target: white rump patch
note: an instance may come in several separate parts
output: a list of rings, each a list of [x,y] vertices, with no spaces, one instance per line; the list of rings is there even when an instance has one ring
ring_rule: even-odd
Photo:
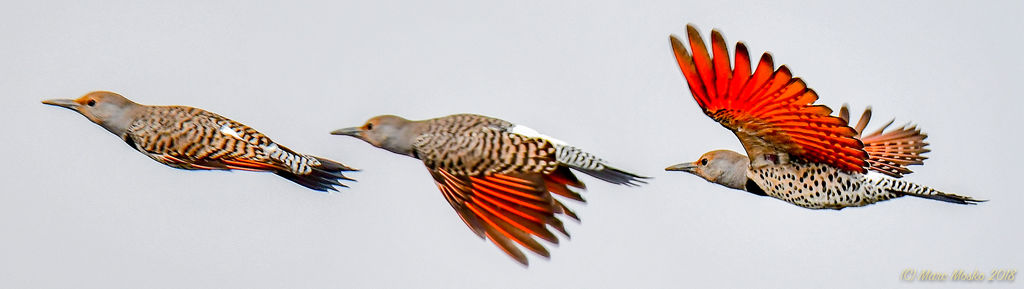
[[[546,135],[542,134],[535,130],[525,126],[514,124],[511,131],[512,133],[532,138],[537,138],[544,139],[555,145],[560,146],[567,146],[569,145],[565,142]]]
[[[226,125],[221,126],[220,131],[225,134],[229,135],[241,140],[242,138],[239,133],[232,129],[230,126],[225,124]]]
[[[866,175],[865,173],[865,178],[876,183],[884,179],[893,179],[890,177],[882,174],[871,170],[870,169]]]

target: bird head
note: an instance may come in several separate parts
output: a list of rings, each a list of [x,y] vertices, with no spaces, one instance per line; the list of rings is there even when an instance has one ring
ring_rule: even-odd
[[[367,120],[361,127],[352,127],[335,130],[330,133],[333,135],[344,135],[354,137],[362,140],[376,147],[385,149],[395,153],[412,156],[412,144],[415,138],[414,131],[411,127],[414,122],[398,116],[390,115],[380,115]]]
[[[116,93],[107,91],[93,91],[77,99],[51,99],[42,101],[43,104],[58,106],[73,110],[84,116],[91,121],[100,125],[112,132],[119,135],[123,133],[129,121],[124,121],[130,116],[128,112],[139,105]]]
[[[726,150],[716,150],[705,153],[697,161],[678,164],[667,167],[665,171],[683,171],[701,177],[710,182],[736,189],[744,189],[747,178],[746,173],[749,165],[749,161],[748,157],[737,152]]]

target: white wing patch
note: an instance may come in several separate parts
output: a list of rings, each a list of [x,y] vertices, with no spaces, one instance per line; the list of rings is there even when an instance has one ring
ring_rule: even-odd
[[[544,139],[553,144],[557,146],[567,146],[569,145],[565,142],[546,135],[542,134],[535,130],[531,128],[521,125],[515,124],[512,126],[511,133],[512,133],[532,138],[537,138]]]
[[[221,126],[219,130],[223,133],[231,136],[235,138],[240,140],[244,140],[238,132],[232,129],[229,125],[226,124]],[[271,143],[268,145],[260,146],[263,150],[269,153],[274,153],[279,150],[279,146],[275,143]]]
[[[279,147],[276,143],[271,143],[270,145],[260,147],[265,151],[271,153],[277,152]]]
[[[225,134],[229,135],[237,139],[242,140],[242,138],[239,133],[232,129],[229,125],[226,124],[221,126],[220,131],[221,132]]]

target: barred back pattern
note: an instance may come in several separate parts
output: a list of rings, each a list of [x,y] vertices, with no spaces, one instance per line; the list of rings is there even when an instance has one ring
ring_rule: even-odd
[[[454,174],[474,175],[515,172],[537,172],[547,174],[562,166],[568,167],[614,184],[633,186],[645,183],[646,178],[611,166],[601,158],[558,140],[538,133],[528,128],[495,118],[471,114],[458,114],[419,122],[421,132],[413,144],[419,158],[423,159],[428,168],[443,168]]]
[[[217,162],[224,160],[243,160],[266,164],[299,175],[309,174],[314,166],[319,166],[320,162],[314,157],[301,155],[275,143],[269,138],[252,128],[219,115],[197,108],[182,106],[149,106],[144,113],[132,123],[123,137],[141,151],[159,162],[182,169],[202,169],[219,168]]]
[[[512,124],[503,120],[477,115],[461,114],[423,121],[421,134],[417,137],[413,145],[417,155],[430,169],[442,169],[456,175],[475,176],[516,172],[539,173],[547,174],[555,170],[559,164],[555,158],[556,149],[550,142],[540,139],[530,138],[508,132]]]

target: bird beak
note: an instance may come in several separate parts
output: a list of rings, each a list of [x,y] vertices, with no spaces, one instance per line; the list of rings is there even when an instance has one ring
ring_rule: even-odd
[[[345,135],[349,136],[358,137],[360,133],[364,132],[361,128],[357,127],[348,127],[350,128],[345,128],[332,131],[331,134],[334,135]]]
[[[682,171],[692,173],[696,167],[697,166],[692,163],[686,162],[688,163],[683,163],[670,166],[664,169],[667,171]]]
[[[41,102],[44,104],[58,106],[74,110],[81,105],[71,99],[48,99],[50,100],[45,100]]]

